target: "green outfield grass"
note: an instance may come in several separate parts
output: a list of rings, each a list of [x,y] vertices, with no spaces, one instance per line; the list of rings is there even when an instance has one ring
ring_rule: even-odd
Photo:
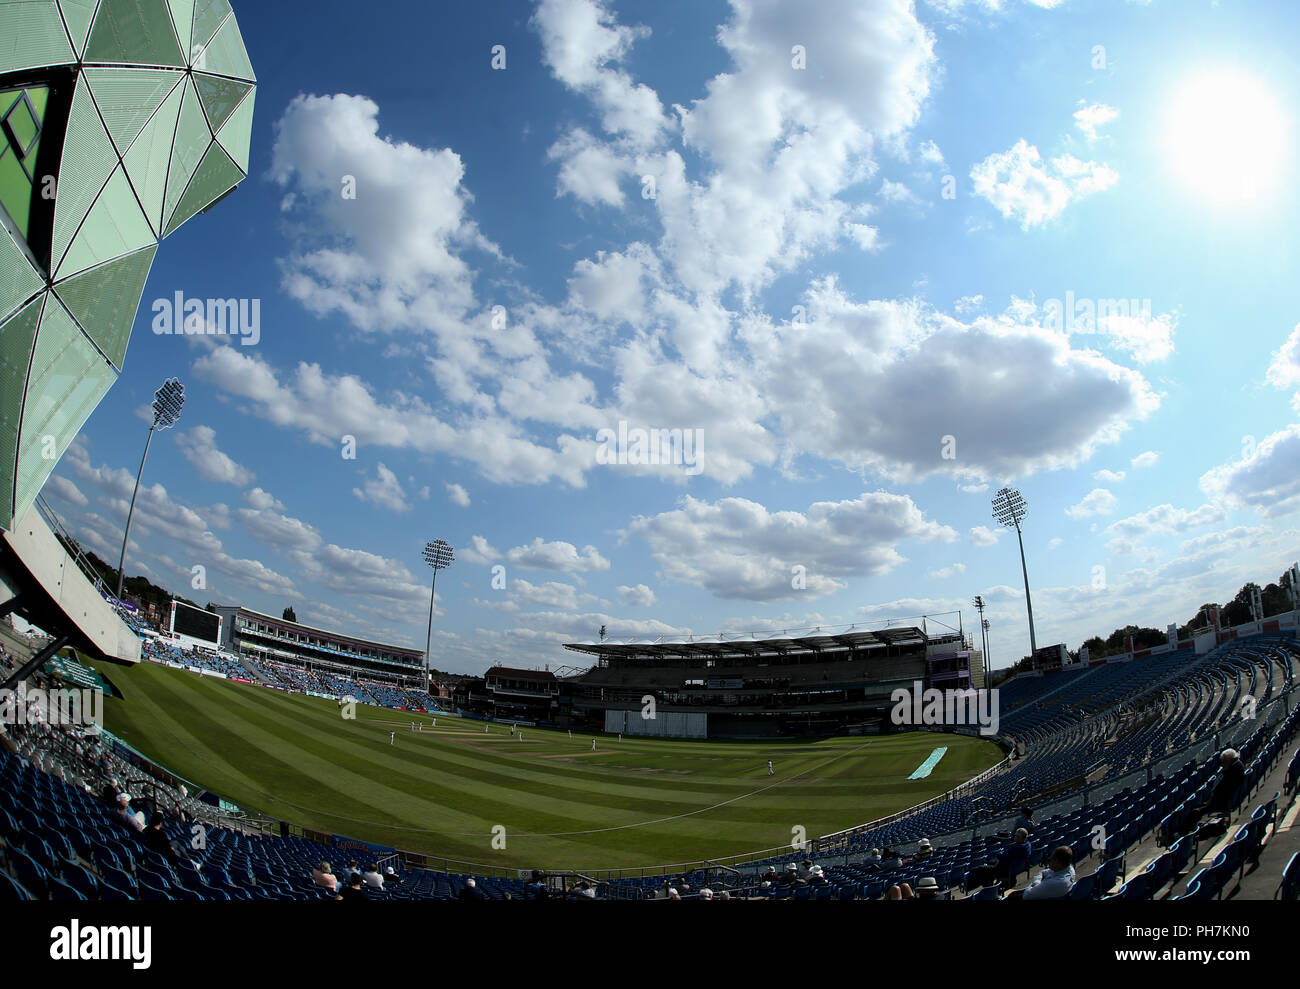
[[[335,701],[287,694],[146,663],[130,668],[99,666],[125,696],[106,700],[106,728],[165,767],[251,810],[318,830],[462,861],[503,866],[589,869],[639,867],[735,855],[789,844],[798,825],[810,839],[890,814],[946,791],[1001,759],[997,746],[985,739],[925,733],[803,741],[738,742],[617,739],[584,734],[526,728],[523,740],[510,737],[509,727],[441,716],[433,729],[430,716],[357,705],[355,720],[343,720]],[[906,778],[941,744],[949,749],[929,778],[910,782]],[[505,849],[492,847],[495,826],[505,827]],[[410,732],[412,718],[424,724],[423,733]],[[767,760],[774,762],[775,776],[767,777]]]

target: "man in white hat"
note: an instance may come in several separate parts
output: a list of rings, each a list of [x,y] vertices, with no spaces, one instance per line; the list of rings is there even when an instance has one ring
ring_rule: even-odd
[[[920,879],[915,890],[915,898],[923,900],[934,900],[939,898],[940,890],[936,879],[932,876],[927,876]]]

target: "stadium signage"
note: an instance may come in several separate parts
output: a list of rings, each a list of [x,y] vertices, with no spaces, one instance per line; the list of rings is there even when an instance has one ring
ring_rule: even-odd
[[[997,690],[952,689],[942,690],[936,688],[924,689],[922,681],[914,681],[911,688],[896,688],[891,694],[892,707],[890,717],[892,724],[900,726],[979,727],[979,735],[988,736],[997,735],[999,723],[999,704]]]
[[[596,463],[604,465],[677,465],[686,467],[685,474],[693,476],[702,472],[703,429],[629,428],[627,421],[619,421],[617,432],[609,427],[597,431]]]
[[[44,723],[54,726],[80,727],[93,735],[99,734],[103,725],[103,691],[88,689],[59,689],[47,691],[38,688],[28,689],[25,682],[19,682],[17,691],[6,689],[0,690],[0,722],[11,725],[32,725]]]
[[[155,315],[151,326],[155,335],[183,335],[192,336],[205,335],[240,336],[242,345],[253,346],[260,342],[260,299],[187,299],[182,291],[177,290],[172,299],[160,298],[154,301],[152,309]]]
[[[81,926],[79,920],[73,918],[68,927],[58,926],[51,929],[50,958],[57,961],[131,961],[134,970],[150,969],[152,929],[146,926]]]

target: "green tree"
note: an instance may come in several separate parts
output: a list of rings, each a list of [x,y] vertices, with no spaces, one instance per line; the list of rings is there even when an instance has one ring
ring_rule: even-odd
[[[283,609],[282,618],[287,621],[293,622],[297,622],[296,614],[293,608],[290,606]]]

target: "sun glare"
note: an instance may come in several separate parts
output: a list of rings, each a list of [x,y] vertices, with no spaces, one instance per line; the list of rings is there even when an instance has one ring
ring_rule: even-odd
[[[1222,207],[1266,205],[1282,179],[1287,147],[1289,122],[1274,94],[1256,78],[1224,70],[1192,78],[1177,93],[1167,115],[1163,148],[1168,165],[1188,190],[1210,205]]]

